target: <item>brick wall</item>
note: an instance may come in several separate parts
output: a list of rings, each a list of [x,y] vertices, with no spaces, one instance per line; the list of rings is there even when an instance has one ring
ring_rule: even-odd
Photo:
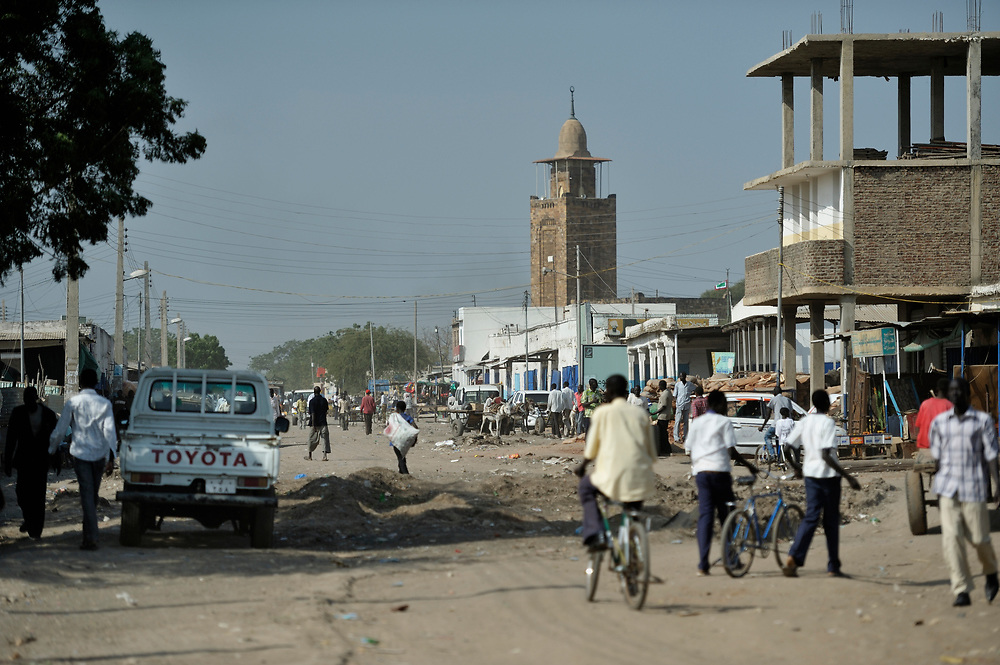
[[[827,283],[844,284],[844,242],[840,240],[816,240],[795,243],[784,248],[784,262],[790,268],[784,273],[783,296],[818,294],[834,294],[838,296],[843,292]],[[745,303],[749,305],[772,303],[776,299],[778,275],[778,252],[777,248],[747,257],[745,261],[746,281]]]
[[[970,284],[970,243],[969,222],[970,200],[970,167],[943,166],[939,167],[854,167],[855,230],[854,284],[865,285],[934,287]]]
[[[565,197],[542,200],[531,197],[531,264],[532,304],[536,306],[562,306],[576,300],[576,280],[569,276],[577,275],[576,247],[578,243],[584,258],[581,273],[591,273],[581,279],[581,294],[584,301],[601,301],[617,297],[617,282],[616,197],[612,195],[605,199]],[[545,267],[554,267],[555,274],[541,275]],[[550,255],[554,258],[551,264],[546,261]]]
[[[982,282],[987,284],[1000,282],[1000,166],[982,166],[982,211],[981,215],[982,223]]]

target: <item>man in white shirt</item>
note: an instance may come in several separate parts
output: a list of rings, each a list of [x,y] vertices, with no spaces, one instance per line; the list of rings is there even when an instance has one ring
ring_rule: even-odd
[[[583,544],[590,548],[604,548],[603,530],[597,506],[597,496],[601,494],[612,500],[625,503],[627,509],[640,509],[643,501],[655,493],[655,476],[653,465],[656,459],[656,451],[648,415],[626,402],[627,382],[623,375],[612,375],[606,380],[605,393],[610,401],[595,408],[587,436],[583,460],[574,471],[580,478],[578,493],[583,510]],[[586,467],[591,460],[595,462],[594,471],[585,477]]]
[[[717,516],[720,526],[732,509],[728,504],[736,500],[732,488],[731,459],[757,474],[757,468],[746,460],[736,449],[735,431],[727,415],[727,400],[724,392],[715,390],[707,395],[708,411],[691,423],[688,441],[691,463],[691,472],[694,476],[698,492],[699,512],[697,535],[699,550],[698,575],[709,575],[709,559],[710,547],[713,534],[713,517]]]
[[[55,454],[68,429],[72,426],[72,440],[69,453],[74,457],[74,468],[77,476],[83,517],[83,537],[80,550],[96,550],[98,533],[96,509],[102,471],[109,475],[113,469],[117,440],[111,401],[96,393],[97,375],[93,369],[87,368],[79,373],[80,392],[68,398],[61,415],[49,439],[49,455]]]
[[[853,490],[861,489],[856,478],[843,469],[837,458],[836,425],[827,414],[830,407],[830,399],[825,390],[817,390],[812,395],[812,403],[816,412],[802,417],[789,436],[787,442],[790,447],[802,449],[802,466],[791,456],[787,459],[795,469],[797,477],[805,476],[806,511],[782,571],[787,577],[797,577],[797,568],[804,565],[807,551],[822,517],[828,552],[827,574],[832,577],[843,577],[839,555],[841,477],[845,478]]]
[[[681,372],[673,389],[675,421],[674,426],[674,440],[676,444],[683,445],[687,437],[689,422],[692,396],[695,390],[695,385],[687,380],[687,373]]]
[[[574,393],[568,382],[564,382],[562,391],[562,409],[564,434],[567,436],[575,436],[576,430],[573,414],[573,409],[575,405],[575,398]]]
[[[562,393],[557,383],[552,383],[547,402],[547,417],[551,424],[553,437],[561,438],[562,433],[563,407]]]

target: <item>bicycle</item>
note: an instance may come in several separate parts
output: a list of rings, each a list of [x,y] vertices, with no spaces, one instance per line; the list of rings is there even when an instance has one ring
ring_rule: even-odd
[[[626,603],[634,609],[639,610],[643,607],[647,593],[650,575],[650,568],[648,538],[650,518],[643,519],[639,511],[626,509],[619,503],[600,497],[598,501],[598,508],[604,531],[604,538],[609,548],[591,550],[587,570],[586,598],[588,602],[593,601],[595,594],[601,566],[605,552],[609,553],[609,570],[617,573]],[[617,537],[614,537],[606,509],[609,504],[623,507]]]
[[[773,467],[777,467],[783,471],[787,470],[785,461],[782,456],[781,447],[773,433],[773,428],[764,434],[764,443],[757,446],[754,456],[754,462],[758,468],[770,470]]]
[[[741,577],[747,573],[757,550],[765,557],[773,550],[778,567],[783,569],[785,559],[804,515],[799,505],[785,502],[781,489],[778,485],[773,492],[750,495],[744,502],[742,508],[733,510],[724,521],[720,535],[723,566],[730,577]],[[774,510],[762,530],[756,507],[758,499],[777,498]],[[751,487],[757,480],[756,475],[737,477],[736,484]],[[779,482],[787,477],[776,477]],[[768,477],[775,478],[768,473]]]

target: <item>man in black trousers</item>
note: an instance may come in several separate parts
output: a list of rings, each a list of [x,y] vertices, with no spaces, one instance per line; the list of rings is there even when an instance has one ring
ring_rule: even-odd
[[[39,403],[37,391],[34,387],[26,387],[23,393],[23,405],[14,408],[11,413],[4,458],[4,472],[9,477],[17,469],[16,491],[17,503],[21,508],[23,519],[20,531],[35,539],[40,539],[44,525],[46,486],[47,482],[49,437],[56,425],[58,417],[52,410]]]

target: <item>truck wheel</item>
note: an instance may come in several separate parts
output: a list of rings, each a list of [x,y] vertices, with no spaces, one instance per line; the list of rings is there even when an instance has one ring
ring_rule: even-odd
[[[905,482],[905,489],[910,530],[913,535],[924,535],[927,531],[927,520],[922,477],[920,473],[911,470],[906,473]]]
[[[255,509],[250,530],[251,547],[261,549],[271,548],[273,543],[273,534],[274,514],[275,510],[273,506],[268,506]]]
[[[534,426],[533,433],[537,435],[542,435],[545,430],[545,423],[543,417],[537,417]]]
[[[140,545],[143,528],[143,512],[140,504],[132,501],[125,501],[122,505],[121,522],[119,540],[121,545],[127,547],[132,547]]]
[[[452,429],[455,436],[460,436],[464,433],[465,425],[461,420],[456,419],[452,421]]]

